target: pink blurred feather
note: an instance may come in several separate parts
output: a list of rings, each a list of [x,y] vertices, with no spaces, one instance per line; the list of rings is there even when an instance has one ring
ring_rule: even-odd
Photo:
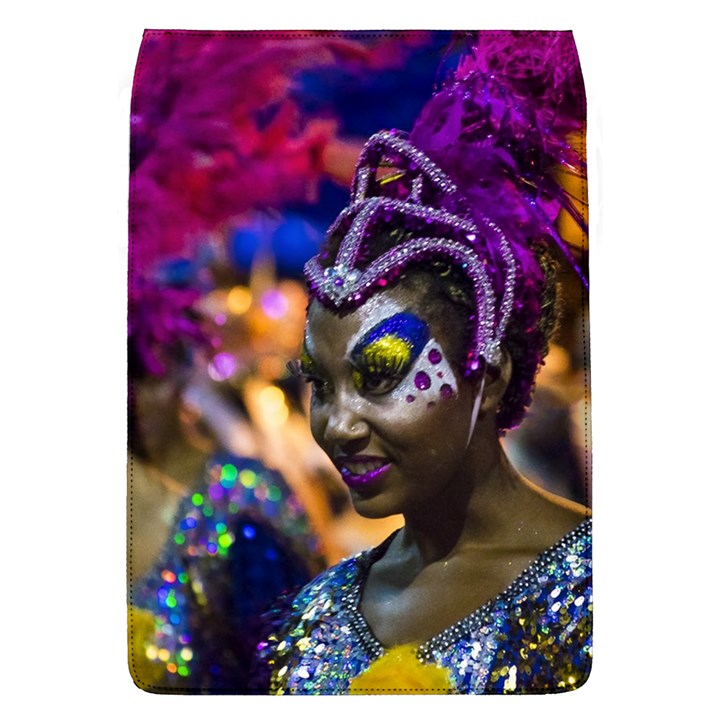
[[[293,74],[304,68],[330,63],[338,58],[361,59],[365,51],[357,44],[320,33],[306,38],[307,33],[289,33],[289,39],[272,38],[263,33],[227,34],[179,34],[156,32],[146,34],[136,72],[132,114],[131,236],[136,270],[142,272],[164,257],[187,254],[199,238],[252,208],[272,206],[287,201],[311,199],[320,174],[322,151],[335,132],[335,122],[326,119],[304,120],[290,96]]]
[[[304,119],[291,97],[295,72],[337,61],[363,62],[368,54],[359,44],[326,33],[282,32],[282,38],[266,33],[180,33],[148,31],[143,41],[134,81],[131,126],[129,329],[137,360],[150,374],[164,375],[183,347],[202,345],[210,341],[192,307],[199,293],[198,289],[167,286],[155,275],[161,261],[179,257],[192,257],[196,248],[211,233],[226,227],[248,210],[276,206],[287,201],[312,200],[321,173],[323,152],[336,131],[333,119]]]

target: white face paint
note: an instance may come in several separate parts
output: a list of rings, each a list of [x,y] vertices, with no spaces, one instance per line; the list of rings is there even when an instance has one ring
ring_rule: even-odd
[[[350,489],[356,509],[365,517],[383,517],[421,506],[432,507],[438,493],[444,493],[463,462],[474,399],[473,387],[454,372],[445,351],[452,341],[440,325],[424,322],[424,308],[401,286],[376,295],[351,313],[337,314],[317,303],[310,305],[303,358],[304,373],[314,385],[310,420],[314,438],[333,461]]]
[[[456,397],[458,390],[457,379],[452,369],[442,346],[434,337],[430,336],[425,345],[398,385],[383,397],[383,403],[393,404],[404,418],[420,418],[438,403]],[[346,351],[347,357],[351,357],[354,350],[359,342],[378,325],[401,313],[413,315],[420,322],[424,322],[395,300],[379,295],[368,300],[365,307],[370,311],[358,331],[349,341]]]

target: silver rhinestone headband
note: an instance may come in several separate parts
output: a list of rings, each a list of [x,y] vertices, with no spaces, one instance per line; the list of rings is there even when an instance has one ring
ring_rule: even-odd
[[[372,136],[362,150],[355,172],[349,206],[342,211],[328,231],[328,237],[344,232],[333,267],[323,268],[319,257],[312,258],[304,268],[311,293],[326,305],[337,308],[345,305],[359,306],[409,265],[424,260],[441,258],[462,271],[472,284],[475,307],[472,345],[467,357],[466,372],[472,374],[478,370],[482,360],[497,365],[501,358],[500,346],[513,307],[516,273],[516,262],[508,240],[500,228],[488,219],[473,217],[455,183],[426,155],[414,146],[399,131],[382,131]],[[381,222],[422,226],[416,237],[391,248],[362,269],[357,265],[362,250]],[[405,200],[372,193],[378,185],[377,171],[385,163],[398,168],[409,182],[410,192]],[[499,307],[491,279],[485,267],[487,259],[481,240],[488,246],[497,246],[504,266],[502,294]],[[440,202],[449,206],[451,210],[438,206]]]

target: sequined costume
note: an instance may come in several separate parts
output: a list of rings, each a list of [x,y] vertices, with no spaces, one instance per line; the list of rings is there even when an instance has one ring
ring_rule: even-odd
[[[247,673],[257,639],[253,634],[259,614],[282,593],[302,585],[321,569],[316,538],[310,533],[305,514],[280,475],[255,460],[217,453],[210,459],[198,488],[181,502],[169,540],[152,570],[132,584],[129,591],[131,670],[136,683],[147,690],[189,692],[244,692],[247,682]]]
[[[590,671],[592,649],[591,523],[587,520],[538,557],[503,593],[451,627],[420,646],[416,654],[422,664],[447,668],[450,680],[447,692],[460,694],[537,693],[570,690],[583,684]],[[271,674],[270,689],[275,694],[343,694],[351,690],[349,683],[385,653],[358,609],[360,595],[369,569],[389,545],[390,538],[378,547],[357,555],[333,567],[308,584],[294,598],[289,615],[258,649]],[[377,692],[403,692],[403,687],[383,687]]]

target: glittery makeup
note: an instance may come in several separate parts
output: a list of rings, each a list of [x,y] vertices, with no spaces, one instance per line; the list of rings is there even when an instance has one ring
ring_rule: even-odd
[[[381,321],[365,334],[352,350],[351,359],[355,367],[361,368],[371,375],[400,376],[406,373],[428,341],[429,334],[427,325],[415,315],[403,311]]]
[[[433,409],[438,401],[447,401],[455,398],[458,390],[457,379],[447,360],[446,355],[437,341],[431,337],[425,348],[416,361],[413,372],[409,373],[398,386],[394,393],[401,397],[417,399],[421,399],[426,402],[404,403],[405,414],[409,412],[423,414]],[[432,359],[440,359],[437,364],[433,364]],[[435,376],[443,378],[436,381]]]
[[[450,352],[433,335],[433,330],[444,334],[443,321],[432,322],[424,317],[424,309],[413,294],[402,288],[393,288],[370,298],[362,307],[347,315],[338,315],[315,301],[310,306],[305,336],[306,349],[319,373],[312,378],[314,389],[310,410],[313,437],[332,461],[351,490],[351,497],[356,510],[365,517],[383,517],[401,513],[419,498],[437,492],[457,452],[463,452],[464,435],[468,430],[468,409],[472,399],[472,387],[459,380],[449,362]],[[436,372],[443,372],[444,380],[436,379]],[[430,361],[430,355],[441,362],[434,364]]]
[[[387,402],[399,402],[398,407],[405,418],[417,416],[432,408],[436,401],[453,398],[457,391],[457,380],[447,360],[447,355],[439,344],[430,334],[429,328],[424,321],[397,303],[384,301],[381,296],[374,296],[365,304],[372,309],[367,321],[352,339],[348,347],[348,353],[354,366],[353,379],[358,390],[367,387],[389,390],[375,393]],[[444,379],[442,383],[432,381],[436,375]],[[425,403],[416,403],[419,391]],[[447,386],[444,392],[440,386]]]

